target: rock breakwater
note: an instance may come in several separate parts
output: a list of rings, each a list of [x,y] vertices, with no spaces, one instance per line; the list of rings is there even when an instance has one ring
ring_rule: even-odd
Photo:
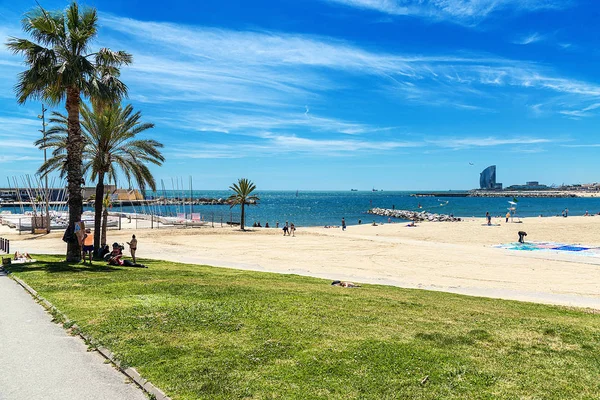
[[[426,212],[427,211],[418,212],[406,210],[401,210],[377,208],[373,208],[368,211],[369,214],[377,215],[381,216],[390,217],[419,222],[425,221],[436,222],[456,222],[461,221],[461,219],[450,215],[439,214]]]

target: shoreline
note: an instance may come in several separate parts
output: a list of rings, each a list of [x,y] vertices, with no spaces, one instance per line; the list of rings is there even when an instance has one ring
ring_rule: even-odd
[[[373,226],[368,224],[348,226],[347,230],[317,227],[299,228],[295,237],[283,237],[281,229],[269,228],[249,228],[246,233],[231,227],[202,227],[191,229],[148,229],[126,223],[122,231],[112,230],[108,231],[108,242],[126,243],[134,232],[138,240],[138,257],[231,268],[300,275],[447,292],[469,295],[600,309],[600,257],[591,257],[569,252],[519,251],[494,248],[494,245],[516,242],[519,230],[528,231],[528,242],[552,242],[600,247],[600,218],[576,217],[523,218],[521,223],[504,223],[503,219],[493,217],[493,226],[487,226],[483,218],[468,218],[458,224],[420,223],[414,229],[398,223]],[[45,235],[8,235],[0,230],[0,236],[11,240],[11,251],[45,254],[63,254],[65,250],[61,231]]]

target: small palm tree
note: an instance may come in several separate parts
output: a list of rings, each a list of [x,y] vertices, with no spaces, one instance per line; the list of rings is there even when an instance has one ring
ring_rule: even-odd
[[[156,182],[146,164],[151,163],[160,166],[165,159],[159,150],[164,145],[154,140],[140,140],[136,138],[138,134],[154,127],[154,123],[140,123],[141,115],[139,111],[134,113],[131,104],[124,107],[117,103],[113,103],[96,108],[95,112],[83,103],[81,107],[82,126],[84,135],[83,166],[84,174],[89,173],[92,180],[97,181],[95,199],[104,199],[104,180],[106,176],[111,181],[116,182],[119,169],[124,174],[129,185],[134,181],[143,193],[148,185],[152,190],[156,190]],[[64,176],[65,154],[65,149],[57,146],[64,146],[68,132],[68,127],[65,116],[55,112],[50,120],[54,125],[50,126],[46,139],[39,139],[35,144],[41,148],[54,148],[51,158],[41,166],[38,172],[43,176],[55,170],[59,170]],[[99,252],[101,219],[103,210],[101,201],[95,201],[94,247]]]
[[[112,207],[112,205],[111,198],[109,194],[107,194],[101,203],[103,208],[102,219],[102,225],[100,245],[103,247],[106,245],[107,231],[108,209]]]
[[[243,231],[245,227],[245,205],[256,205],[259,200],[260,200],[258,196],[252,194],[256,188],[255,184],[246,178],[238,179],[238,182],[233,184],[230,188],[235,193],[229,197],[227,201],[231,204],[230,208],[231,208],[237,205],[241,205],[241,219],[240,224]]]
[[[97,34],[98,17],[95,9],[80,9],[77,3],[73,1],[65,11],[50,12],[40,7],[26,14],[22,21],[23,30],[30,35],[32,40],[15,38],[10,38],[6,46],[14,53],[23,55],[29,68],[18,75],[18,82],[15,89],[18,102],[23,104],[29,99],[41,99],[50,104],[60,104],[64,99],[68,116],[67,120],[68,132],[65,149],[65,167],[68,185],[69,224],[73,225],[80,220],[83,209],[83,201],[81,187],[83,180],[82,162],[83,142],[79,118],[79,113],[82,96],[95,99],[101,102],[118,100],[127,94],[127,87],[119,79],[119,67],[132,62],[131,54],[121,51],[114,51],[104,48],[94,53],[89,52],[89,48]],[[82,258],[78,241],[68,242],[67,253],[67,261],[78,262]]]

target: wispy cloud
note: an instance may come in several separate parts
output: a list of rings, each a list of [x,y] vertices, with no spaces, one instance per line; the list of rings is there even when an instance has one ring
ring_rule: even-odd
[[[312,132],[323,132],[353,135],[390,131],[394,127],[380,127],[362,123],[352,122],[321,116],[317,114],[303,112],[299,110],[295,113],[290,111],[274,112],[259,109],[245,110],[234,110],[228,111],[223,109],[216,111],[181,112],[176,118],[165,117],[158,120],[162,123],[175,128],[184,128],[191,131],[210,132],[218,132],[232,134],[246,135],[263,131],[294,130],[302,129]]]
[[[575,148],[595,148],[600,147],[600,144],[598,143],[591,143],[589,144],[568,144],[562,145],[562,147]]]
[[[454,149],[511,145],[544,144],[550,141],[538,138],[500,139],[495,137],[448,139],[425,139],[425,135],[417,135],[406,141],[403,130],[392,124],[382,124],[354,105],[369,102],[372,109],[382,105],[388,106],[392,97],[393,105],[414,104],[458,109],[465,113],[493,110],[496,103],[505,99],[507,94],[518,91],[547,98],[569,96],[576,105],[600,102],[600,86],[595,83],[571,79],[536,63],[495,57],[488,54],[402,54],[383,51],[324,36],[263,31],[244,31],[141,21],[109,15],[101,15],[103,45],[116,49],[126,49],[135,55],[135,64],[123,70],[123,79],[129,84],[133,102],[144,102],[144,116],[169,132],[168,150],[175,157],[229,158],[252,154],[290,153],[324,155],[389,152],[432,146],[439,149]],[[20,117],[0,121],[2,139],[15,140],[17,132],[35,138],[40,121]],[[212,134],[212,142],[204,139],[202,133]],[[347,103],[356,108],[345,109]],[[0,63],[0,73],[5,71]]]
[[[490,148],[494,147],[511,146],[515,150],[526,152],[532,149],[530,145],[552,144],[553,140],[531,137],[505,139],[494,137],[471,137],[459,139],[447,139],[443,138],[418,140],[371,140],[352,138],[311,138],[288,134],[274,134],[265,132],[255,141],[240,141],[236,140],[219,143],[207,142],[200,138],[196,141],[176,144],[170,147],[171,156],[178,159],[187,158],[197,159],[214,158],[239,158],[247,154],[255,156],[305,155],[320,156],[343,157],[355,158],[365,153],[375,153],[382,154],[390,152],[394,153],[419,150],[425,153],[434,150],[458,150],[482,147]],[[538,146],[535,150],[542,151]]]
[[[534,43],[539,42],[545,39],[546,38],[542,35],[536,32],[534,32],[519,39],[514,41],[515,44],[526,45]]]
[[[137,88],[135,100],[158,103],[176,101],[234,103],[273,107],[295,107],[320,101],[324,95],[333,91],[350,93],[357,76],[367,79],[373,89],[391,91],[405,100],[432,103],[433,98],[442,105],[454,104],[463,109],[482,107],[477,94],[490,95],[486,87],[514,87],[585,96],[600,96],[600,85],[558,76],[547,68],[534,63],[488,56],[468,55],[464,56],[395,54],[371,50],[329,37],[270,32],[240,31],[139,21],[111,16],[104,16],[103,23],[109,30],[115,48],[127,47],[137,55],[133,67],[124,71],[127,81]]]
[[[26,156],[14,155],[0,155],[0,163],[10,163],[22,161],[40,161],[39,157]]]
[[[492,137],[471,137],[467,138],[447,138],[436,140],[430,140],[429,143],[440,147],[456,149],[483,147],[491,147],[512,145],[510,146],[521,145],[544,144],[552,143],[555,140],[531,137],[504,138]]]
[[[599,108],[600,108],[600,103],[594,103],[582,109],[578,110],[563,110],[559,111],[560,114],[573,118],[577,119],[585,117],[589,117],[595,114],[591,112]]]
[[[343,157],[355,157],[365,153],[381,153],[425,146],[425,142],[415,141],[389,140],[389,141],[348,138],[312,138],[291,134],[276,134],[265,132],[256,136],[254,141],[235,140],[218,143],[205,142],[200,138],[196,141],[182,143],[171,146],[169,151],[178,158],[238,158],[250,154],[254,156],[276,156],[289,154],[300,155]]]
[[[475,24],[502,10],[507,10],[514,13],[527,12],[549,9],[557,9],[565,7],[566,2],[557,0],[323,0],[329,2],[362,9],[372,10],[391,15],[407,15],[416,16],[462,24]]]

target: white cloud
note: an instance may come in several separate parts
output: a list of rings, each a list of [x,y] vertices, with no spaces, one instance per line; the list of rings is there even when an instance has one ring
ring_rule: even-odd
[[[3,135],[0,135],[0,142],[4,148],[12,148],[27,149],[32,150],[39,151],[34,145],[32,141],[14,139],[10,138],[3,137]]]
[[[600,108],[600,103],[594,103],[582,109],[578,110],[563,110],[559,111],[560,114],[576,119],[578,119],[584,117],[589,117],[594,115],[593,111],[599,108]]]
[[[554,140],[530,137],[510,138],[484,137],[469,137],[467,138],[447,138],[436,140],[430,140],[429,143],[440,147],[456,149],[460,149],[478,147],[491,147],[511,145],[512,146],[521,145],[544,144],[552,143]]]
[[[175,144],[169,148],[169,158],[181,159],[186,158],[198,159],[213,158],[240,158],[250,155],[254,157],[287,155],[292,154],[340,157],[355,157],[363,153],[379,153],[420,150],[426,152],[433,149],[444,150],[458,150],[470,148],[512,146],[513,150],[523,152],[531,152],[532,148],[521,146],[537,145],[535,151],[544,151],[538,145],[553,143],[553,140],[532,137],[514,138],[480,137],[472,137],[457,139],[396,140],[371,140],[351,138],[310,138],[287,134],[275,134],[264,132],[259,136],[257,141],[229,141],[225,143],[209,143],[201,140],[190,142]]]
[[[372,102],[372,107],[389,102],[389,97],[398,102],[453,108],[476,112],[492,110],[496,94],[518,91],[540,94],[547,98],[569,96],[573,104],[600,102],[600,85],[561,77],[550,69],[533,63],[475,54],[440,55],[396,54],[368,48],[329,37],[260,31],[243,31],[139,21],[102,14],[102,44],[115,49],[126,49],[135,55],[134,64],[123,70],[123,80],[129,84],[134,101],[145,102],[145,119],[169,128],[168,152],[175,157],[231,158],[254,154],[291,153],[335,155],[339,153],[397,151],[408,148],[419,148],[431,145],[441,149],[550,143],[544,139],[499,139],[494,137],[444,140],[400,140],[397,127],[364,121],[366,113],[356,113],[343,107],[357,100]],[[40,125],[36,118],[4,117],[0,121],[0,137],[4,140],[22,140],[20,148],[26,148],[24,137],[36,139]],[[195,133],[196,146],[172,144],[171,139],[197,132],[222,133],[237,138],[220,144],[210,143]],[[310,113],[305,112],[305,104],[310,105]],[[0,62],[0,73],[6,71]]]
[[[393,127],[379,127],[356,122],[351,122],[333,118],[323,117],[313,113],[308,114],[299,110],[295,113],[284,111],[277,113],[259,109],[248,110],[244,112],[232,110],[221,110],[181,112],[176,118],[163,118],[154,121],[176,128],[184,128],[191,131],[210,132],[218,132],[230,134],[248,135],[268,131],[305,129],[314,132],[320,132],[339,133],[349,135],[355,135],[393,130]]]
[[[22,161],[40,161],[39,157],[26,156],[16,155],[0,155],[0,163],[10,163]]]
[[[513,42],[516,44],[525,45],[526,45],[538,42],[544,40],[544,36],[536,32],[531,34],[530,34],[523,37]]]
[[[529,12],[546,9],[557,9],[565,6],[565,2],[557,0],[324,0],[328,2],[363,9],[372,10],[391,15],[408,15],[448,21],[453,23],[472,24],[476,23],[487,18],[492,14],[502,10],[508,10],[512,12]]]
[[[489,87],[515,87],[531,91],[538,90],[582,96],[600,96],[600,85],[557,76],[552,70],[534,63],[473,54],[465,56],[394,54],[366,49],[347,42],[327,37],[273,32],[241,31],[203,27],[193,27],[164,23],[138,21],[108,15],[100,19],[110,35],[113,48],[127,48],[136,55],[133,66],[124,70],[124,77],[135,90],[135,100],[153,103],[180,101],[261,106],[273,108],[288,108],[321,101],[323,96],[334,91],[353,94],[357,76],[366,81],[368,89],[361,88],[363,96],[382,89],[402,99],[419,103],[436,104],[465,109],[482,109],[481,96],[491,97]]]
[[[302,137],[298,135],[263,133],[258,141],[251,142],[245,141],[236,141],[224,143],[211,143],[196,141],[172,145],[169,151],[177,158],[237,158],[249,156],[273,156],[289,154],[296,154],[344,157],[353,157],[365,152],[384,152],[425,146],[424,142],[401,141],[397,140],[387,141],[374,141],[355,139],[339,139],[331,138],[323,139]]]
[[[566,145],[568,144],[562,145],[562,147],[575,148],[595,148],[600,147],[600,144],[596,143],[593,143],[589,144],[574,144]]]

